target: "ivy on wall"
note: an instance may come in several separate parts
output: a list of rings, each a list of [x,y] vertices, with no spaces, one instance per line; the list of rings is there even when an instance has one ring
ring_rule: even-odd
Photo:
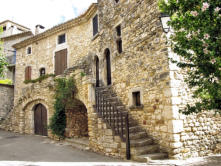
[[[55,111],[53,116],[51,117],[50,122],[49,128],[52,130],[52,133],[60,138],[64,138],[64,136],[66,125],[66,120],[65,109],[68,103],[69,103],[74,100],[74,96],[76,93],[76,88],[74,79],[72,77],[67,79],[65,78],[59,78],[55,79],[55,100],[54,107]]]
[[[36,79],[30,80],[25,80],[24,82],[25,84],[34,83],[41,82],[46,79],[50,77],[55,77],[55,75],[53,74],[47,74],[43,75]]]

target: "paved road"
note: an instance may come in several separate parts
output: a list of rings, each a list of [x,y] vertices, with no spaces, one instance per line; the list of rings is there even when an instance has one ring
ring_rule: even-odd
[[[83,151],[73,148],[73,147],[55,142],[45,137],[40,136],[26,135],[22,135],[14,133],[8,132],[7,132],[0,130],[0,161],[22,161],[55,162],[119,162],[123,160],[121,160],[115,159],[101,155],[88,151]]]
[[[74,166],[82,166],[86,165],[101,166],[221,166],[221,155],[212,156],[208,157],[201,158],[197,158],[185,160],[171,160],[157,161],[148,164],[142,163],[127,162],[122,160],[112,158],[97,154],[93,152],[87,151],[82,151],[74,148],[68,145],[57,142],[51,140],[46,137],[30,135],[23,135],[4,131],[0,130],[0,166]]]

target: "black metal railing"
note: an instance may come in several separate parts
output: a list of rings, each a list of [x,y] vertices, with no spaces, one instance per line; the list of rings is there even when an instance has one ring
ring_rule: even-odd
[[[96,110],[100,118],[101,117],[103,119],[112,130],[116,136],[117,135],[120,136],[123,142],[126,142],[126,157],[129,161],[130,157],[130,148],[129,129],[129,121],[128,114],[126,111],[120,110],[114,102],[107,98],[100,89],[96,88],[96,93],[95,91],[96,97]]]

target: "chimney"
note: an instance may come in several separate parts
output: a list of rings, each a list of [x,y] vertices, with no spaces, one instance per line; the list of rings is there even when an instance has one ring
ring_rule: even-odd
[[[42,30],[46,27],[42,27],[44,26],[38,24],[38,25],[35,26],[35,35],[36,35],[42,32]]]

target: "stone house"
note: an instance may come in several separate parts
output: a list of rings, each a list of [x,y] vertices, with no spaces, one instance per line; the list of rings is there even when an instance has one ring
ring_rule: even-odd
[[[13,45],[22,41],[32,36],[34,36],[33,35],[30,29],[22,25],[16,23],[9,20],[6,20],[2,22],[1,21],[0,25],[3,29],[3,31],[0,35],[0,40],[3,42],[4,54],[7,58],[9,64],[8,69],[6,73],[6,79],[10,79],[14,84],[15,72],[15,66],[16,54],[16,50],[12,47]]]
[[[56,26],[46,31],[14,45],[17,51],[16,64],[16,75],[14,109],[0,127],[22,133],[46,135],[53,137],[45,127],[53,113],[54,92],[53,90],[54,82],[53,78],[49,78],[39,83],[25,84],[23,80],[35,79],[44,74],[54,74],[58,77],[74,77],[78,91],[74,102],[75,106],[67,109],[67,122],[66,137],[88,137],[91,150],[116,157],[126,158],[142,161],[149,159],[158,159],[167,157],[176,159],[208,155],[212,153],[221,139],[220,131],[221,127],[221,117],[207,112],[195,115],[185,116],[179,113],[179,109],[183,107],[187,101],[191,101],[191,92],[184,83],[182,71],[168,61],[168,57],[173,55],[167,45],[167,34],[163,32],[162,25],[159,18],[160,14],[157,0],[98,0],[98,4],[92,4],[86,12],[77,18]]]
[[[3,29],[3,31],[0,35],[0,41],[3,42],[3,53],[6,57],[9,64],[6,71],[5,76],[6,77],[2,79],[7,79],[11,80],[14,85],[15,79],[15,70],[16,50],[11,46],[26,39],[32,36],[33,35],[29,28],[28,28],[16,23],[9,20],[6,20],[2,22],[1,21],[0,25]],[[14,89],[13,85],[3,85],[0,84],[0,120],[5,118],[10,111],[11,111],[13,107],[14,93]]]

